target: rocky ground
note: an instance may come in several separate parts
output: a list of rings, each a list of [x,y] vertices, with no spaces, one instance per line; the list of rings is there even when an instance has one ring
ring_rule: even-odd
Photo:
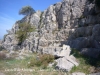
[[[20,74],[24,75],[22,74],[27,75],[42,75],[40,74],[47,75],[49,73],[51,75],[88,75],[86,74],[91,75],[99,75],[100,73],[93,73],[96,72],[95,69],[96,71],[95,67],[92,66],[88,64],[86,64],[86,60],[80,57],[81,58],[77,57],[79,58],[76,57],[76,58],[72,55],[70,55],[70,53],[71,51],[69,46],[63,45],[63,50],[55,56],[55,58],[54,62],[56,62],[56,63],[54,66],[53,63],[50,63],[46,69],[45,67],[45,69],[40,66],[32,66],[33,65],[35,64],[31,64],[31,68],[30,66],[29,66],[32,60],[33,63],[37,58],[39,55],[38,53],[34,53],[30,52],[27,50],[11,51],[11,52],[4,50],[0,51],[0,69],[1,75],[20,75]],[[45,58],[44,56],[43,58]],[[98,70],[97,72],[99,72]],[[23,69],[25,70],[22,70]]]

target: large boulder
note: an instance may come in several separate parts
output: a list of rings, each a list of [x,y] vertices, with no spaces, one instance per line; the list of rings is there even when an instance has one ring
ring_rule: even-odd
[[[72,55],[70,55],[71,49],[69,48],[71,47],[67,45],[63,45],[63,49],[59,54],[58,56],[62,58],[57,59],[56,61],[57,63],[56,68],[61,69],[59,70],[69,71],[73,68],[71,67],[78,66],[78,62],[77,64],[75,57]]]
[[[58,70],[70,71],[73,66],[74,68],[74,64],[69,61],[64,57],[63,58],[59,58],[56,62],[57,62],[56,68],[60,69]]]

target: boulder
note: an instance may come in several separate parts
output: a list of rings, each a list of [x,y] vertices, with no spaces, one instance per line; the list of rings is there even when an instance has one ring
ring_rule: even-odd
[[[70,46],[66,45],[63,45],[63,48],[58,52],[57,56],[66,57],[68,57],[69,56],[71,51]]]
[[[70,55],[71,50],[70,46],[66,45],[63,45],[63,50],[59,53],[58,57],[62,57],[56,60],[57,63],[56,68],[61,69],[59,70],[69,71],[73,68],[72,67],[80,65],[76,62],[76,60],[73,55]]]
[[[56,60],[57,63],[56,68],[60,70],[68,71],[72,70],[70,69],[75,65],[69,61],[64,57],[62,58],[58,58],[60,59]]]

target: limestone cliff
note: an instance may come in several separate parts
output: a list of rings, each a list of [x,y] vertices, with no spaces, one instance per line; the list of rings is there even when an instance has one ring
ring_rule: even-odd
[[[46,53],[55,54],[60,51],[61,51],[63,43],[64,44],[68,45],[72,48],[75,48],[79,50],[83,54],[88,55],[86,56],[97,57],[100,53],[100,9],[96,7],[94,2],[90,0],[64,0],[61,2],[59,2],[53,5],[51,5],[48,9],[43,11],[43,12],[38,11],[30,16],[27,16],[25,17],[21,20],[15,23],[11,30],[8,31],[8,33],[3,40],[2,46],[8,50],[30,50],[34,52]],[[34,32],[29,33],[29,37],[20,45],[18,45],[18,42],[16,38],[16,33],[19,29],[19,23],[22,22],[28,22],[32,25],[36,27],[36,31]]]

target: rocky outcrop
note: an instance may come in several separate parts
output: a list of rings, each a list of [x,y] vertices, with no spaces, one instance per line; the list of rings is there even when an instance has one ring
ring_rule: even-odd
[[[3,47],[8,50],[31,50],[29,51],[44,53],[56,55],[63,50],[62,49],[63,44],[69,45],[71,48],[75,48],[81,52],[83,54],[90,57],[95,57],[97,58],[100,54],[100,13],[98,9],[95,5],[95,3],[90,0],[61,0],[63,1],[50,6],[50,7],[42,12],[38,11],[35,13],[29,16],[25,16],[22,20],[16,22],[12,28],[5,37],[2,44]],[[18,42],[16,38],[16,33],[19,29],[19,23],[23,23],[21,22],[29,22],[33,27],[34,25],[36,29],[35,31],[28,34],[28,38],[20,45],[18,45]],[[63,60],[62,58],[57,61],[62,61],[68,63],[69,63],[66,58],[67,57],[63,57]],[[73,66],[72,62],[70,65]],[[62,53],[62,54],[64,55],[63,51]],[[93,52],[90,51],[93,50]],[[94,55],[95,53],[96,55],[96,56]],[[65,69],[65,66],[64,67]]]

